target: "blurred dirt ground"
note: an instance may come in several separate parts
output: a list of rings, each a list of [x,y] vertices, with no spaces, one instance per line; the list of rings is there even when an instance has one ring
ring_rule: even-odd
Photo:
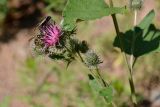
[[[16,0],[11,0],[15,3],[11,3],[10,6],[15,7],[22,7],[19,9],[22,9],[21,12],[17,13],[13,13],[11,12],[8,17],[5,27],[5,32],[1,32],[0,47],[0,102],[2,101],[5,96],[15,96],[20,95],[25,93],[23,89],[20,84],[20,80],[17,74],[17,72],[23,65],[27,57],[31,56],[30,46],[29,44],[29,40],[35,33],[34,27],[38,24],[39,20],[40,19],[42,19],[43,15],[43,13],[39,13],[37,9],[43,7],[43,4],[39,3],[35,4],[29,4],[31,0],[26,1],[22,4],[16,3],[15,4]],[[106,29],[103,29],[104,28],[113,29],[111,23],[112,25],[111,18],[109,22],[109,24],[103,24],[103,28],[102,27],[102,21],[96,21],[96,25],[95,29],[96,29],[101,32],[98,32],[90,33],[90,36],[96,36],[91,34],[95,34],[97,35],[102,32],[106,32]],[[140,20],[145,15],[152,9],[157,5],[154,0],[145,0],[145,4],[143,5],[147,6],[141,11],[140,16]],[[13,99],[11,103],[10,107],[28,107],[27,104],[16,99]],[[156,22],[158,22],[156,26],[160,26],[160,11],[156,9]],[[160,87],[154,90],[153,89],[153,93],[157,93],[158,91],[160,94]],[[157,101],[155,105],[152,107],[160,107],[160,100],[159,102]],[[28,11],[28,15],[24,14],[21,16],[18,15],[20,14],[24,12],[26,13],[27,10]],[[32,25],[28,25],[28,21],[29,22],[31,21]],[[107,18],[103,18],[104,22]],[[21,22],[17,21],[21,18]],[[24,6],[26,6],[27,7],[23,9]],[[36,14],[38,16],[33,16]],[[40,17],[40,18],[36,18],[34,17]],[[37,7],[35,9],[34,5],[35,6]],[[25,23],[27,24],[25,26],[24,22]],[[20,24],[24,24],[24,26],[22,25]],[[159,85],[160,86],[160,83],[158,83]],[[10,18],[13,17],[13,19]],[[32,20],[37,20],[35,21]],[[119,68],[114,68],[117,69]]]

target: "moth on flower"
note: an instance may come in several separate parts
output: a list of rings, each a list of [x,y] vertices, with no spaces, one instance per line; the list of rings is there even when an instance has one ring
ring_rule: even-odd
[[[44,42],[45,47],[54,46],[59,42],[59,39],[62,33],[61,32],[61,28],[57,25],[56,25],[54,21],[52,24],[51,19],[51,17],[49,16],[44,20],[45,21],[41,23],[43,24],[40,24],[39,28],[41,36],[43,37],[41,37],[43,44]]]
[[[59,42],[60,38],[62,34],[62,29],[53,21],[52,20],[50,16],[47,17],[39,24],[38,29],[40,33],[41,34],[36,35],[38,36],[33,37],[32,41],[33,41],[32,46],[34,50],[35,51],[39,54],[44,54],[48,52],[48,48],[56,46]]]
[[[48,16],[40,23],[38,27],[39,33],[37,36],[33,37],[31,43],[30,41],[32,48],[34,56],[35,55],[44,55],[54,60],[62,60],[67,62],[68,63],[72,62],[74,59],[75,53],[71,51],[70,47],[68,46],[74,46],[74,44],[75,43],[71,42],[75,34],[75,30],[70,31],[66,31],[61,27],[53,21],[52,20],[50,16]],[[75,48],[74,50],[76,50]]]

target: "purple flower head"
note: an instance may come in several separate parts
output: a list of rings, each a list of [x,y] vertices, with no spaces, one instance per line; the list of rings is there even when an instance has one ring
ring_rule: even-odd
[[[49,15],[42,23],[39,27],[39,29],[43,37],[42,36],[42,40],[45,46],[47,47],[56,45],[57,42],[58,44],[61,35],[61,33],[62,35],[61,30],[59,26],[54,23],[56,22],[52,23],[51,21],[51,17]]]

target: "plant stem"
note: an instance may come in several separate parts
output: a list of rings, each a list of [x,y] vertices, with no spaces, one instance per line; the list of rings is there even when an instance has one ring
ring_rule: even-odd
[[[109,86],[109,84],[105,81],[104,80],[101,74],[100,73],[99,68],[97,66],[96,69],[97,74],[103,85],[105,87]]]
[[[135,62],[133,61],[135,60],[134,57],[134,52],[135,42],[136,36],[135,32],[136,34],[135,27],[134,29],[133,36],[132,40],[131,51],[130,64],[131,72],[133,72],[133,66]],[[134,10],[134,27],[137,25],[137,10]]]
[[[108,87],[109,85],[103,78],[100,72],[98,67],[96,67],[96,71],[98,75],[98,76],[101,81],[103,85],[103,87]],[[112,101],[111,104],[113,107],[117,107],[115,103]],[[107,100],[105,96],[104,98],[107,103]]]
[[[81,52],[77,52],[78,56],[79,56],[82,63],[84,63],[84,61],[80,53]]]
[[[103,85],[103,87],[108,87],[109,85],[103,78],[100,72],[98,67],[96,67],[96,71],[98,75],[98,76],[101,81]],[[111,104],[113,107],[117,107],[115,103],[112,101]],[[107,103],[107,100],[105,96],[104,98]]]
[[[130,83],[132,86],[131,90],[132,88],[132,94],[131,98],[132,96],[132,101],[134,101],[134,106],[136,107],[137,102],[136,99],[136,94],[133,81],[133,75],[132,77],[133,71],[133,67],[135,63],[136,59],[134,57],[134,50],[135,44],[136,34],[135,27],[134,30],[132,41],[131,50],[130,63]],[[137,25],[137,10],[134,10],[134,27]]]
[[[122,35],[119,29],[119,27],[116,16],[115,14],[110,15],[112,16],[112,18],[116,32],[117,35],[120,43],[121,50],[123,57],[124,58],[129,71],[130,71],[129,63],[128,62],[127,57],[124,51],[124,47],[122,37]],[[112,0],[109,0],[110,6],[111,7],[113,7],[113,3]]]
[[[134,106],[135,107],[137,107],[137,103],[136,99],[135,88],[132,75],[133,65],[133,64],[132,62],[132,66],[129,66],[129,65],[126,54],[125,55],[123,41],[121,36],[122,36],[120,31],[119,28],[116,16],[115,14],[110,15],[112,16],[113,22],[115,27],[116,33],[119,39],[121,50],[122,54],[127,66],[128,70],[127,69],[128,73],[128,78],[130,86],[131,94],[131,99]],[[113,7],[113,3],[112,0],[109,0],[110,6],[111,7]],[[135,61],[131,61],[133,62]]]
[[[101,75],[98,67],[96,67],[97,76],[96,76],[96,74],[94,74],[95,73],[90,70],[91,74],[97,79],[98,82],[101,84],[102,83],[103,87],[106,87],[110,85],[103,79],[102,75]],[[84,63],[84,60],[83,57],[81,55],[80,52],[77,52],[78,55],[82,63]],[[116,104],[112,101],[111,104],[113,107],[117,107]],[[107,101],[106,97],[104,97],[104,100]],[[97,77],[98,76],[98,78]],[[100,78],[98,79],[98,78]]]

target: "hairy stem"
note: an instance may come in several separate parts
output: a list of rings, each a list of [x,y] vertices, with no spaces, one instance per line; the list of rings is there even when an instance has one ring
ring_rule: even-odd
[[[96,71],[97,75],[93,72],[91,71],[93,70],[90,70],[91,74],[95,77],[100,84],[102,84],[103,88],[104,87],[110,86],[109,85],[103,78],[100,72],[98,67],[96,67]],[[79,51],[78,53],[77,53],[81,62],[84,63],[84,60]],[[115,103],[112,101],[111,103],[112,107],[117,107]],[[104,96],[104,100],[107,102],[106,96],[105,98]],[[98,78],[99,78],[99,79],[98,80]]]
[[[84,61],[80,53],[81,52],[77,52],[78,55],[82,63],[84,63]]]
[[[116,16],[115,14],[112,14],[112,17],[116,32],[117,35],[119,39],[120,43],[121,50],[122,54],[127,66],[128,70],[128,78],[130,86],[131,94],[131,99],[134,106],[135,107],[137,107],[137,103],[136,99],[135,88],[132,75],[133,65],[133,64],[132,62],[132,67],[129,65],[126,54],[125,55],[123,41],[121,36],[122,36],[120,31],[119,28]],[[111,0],[109,0],[110,6],[113,7],[113,1]],[[130,59],[132,60],[134,59]],[[135,61],[131,61],[133,62]]]
[[[135,60],[134,57],[134,50],[135,44],[136,34],[135,27],[134,30],[132,41],[131,50],[130,64],[131,71],[133,71],[133,66],[135,62],[133,61]],[[134,28],[137,24],[137,10],[134,10]]]
[[[100,73],[99,68],[97,66],[96,69],[97,74],[103,85],[105,87],[109,86],[109,84],[105,81]]]
[[[137,102],[136,99],[136,94],[133,81],[133,75],[132,77],[133,71],[133,67],[135,63],[136,59],[134,57],[134,50],[135,44],[136,34],[135,27],[134,30],[132,41],[131,50],[130,63],[130,82],[132,83],[130,83],[132,86],[132,94],[131,98],[132,96],[132,101],[134,101],[134,106],[136,107]],[[134,10],[134,27],[137,25],[137,10]]]

